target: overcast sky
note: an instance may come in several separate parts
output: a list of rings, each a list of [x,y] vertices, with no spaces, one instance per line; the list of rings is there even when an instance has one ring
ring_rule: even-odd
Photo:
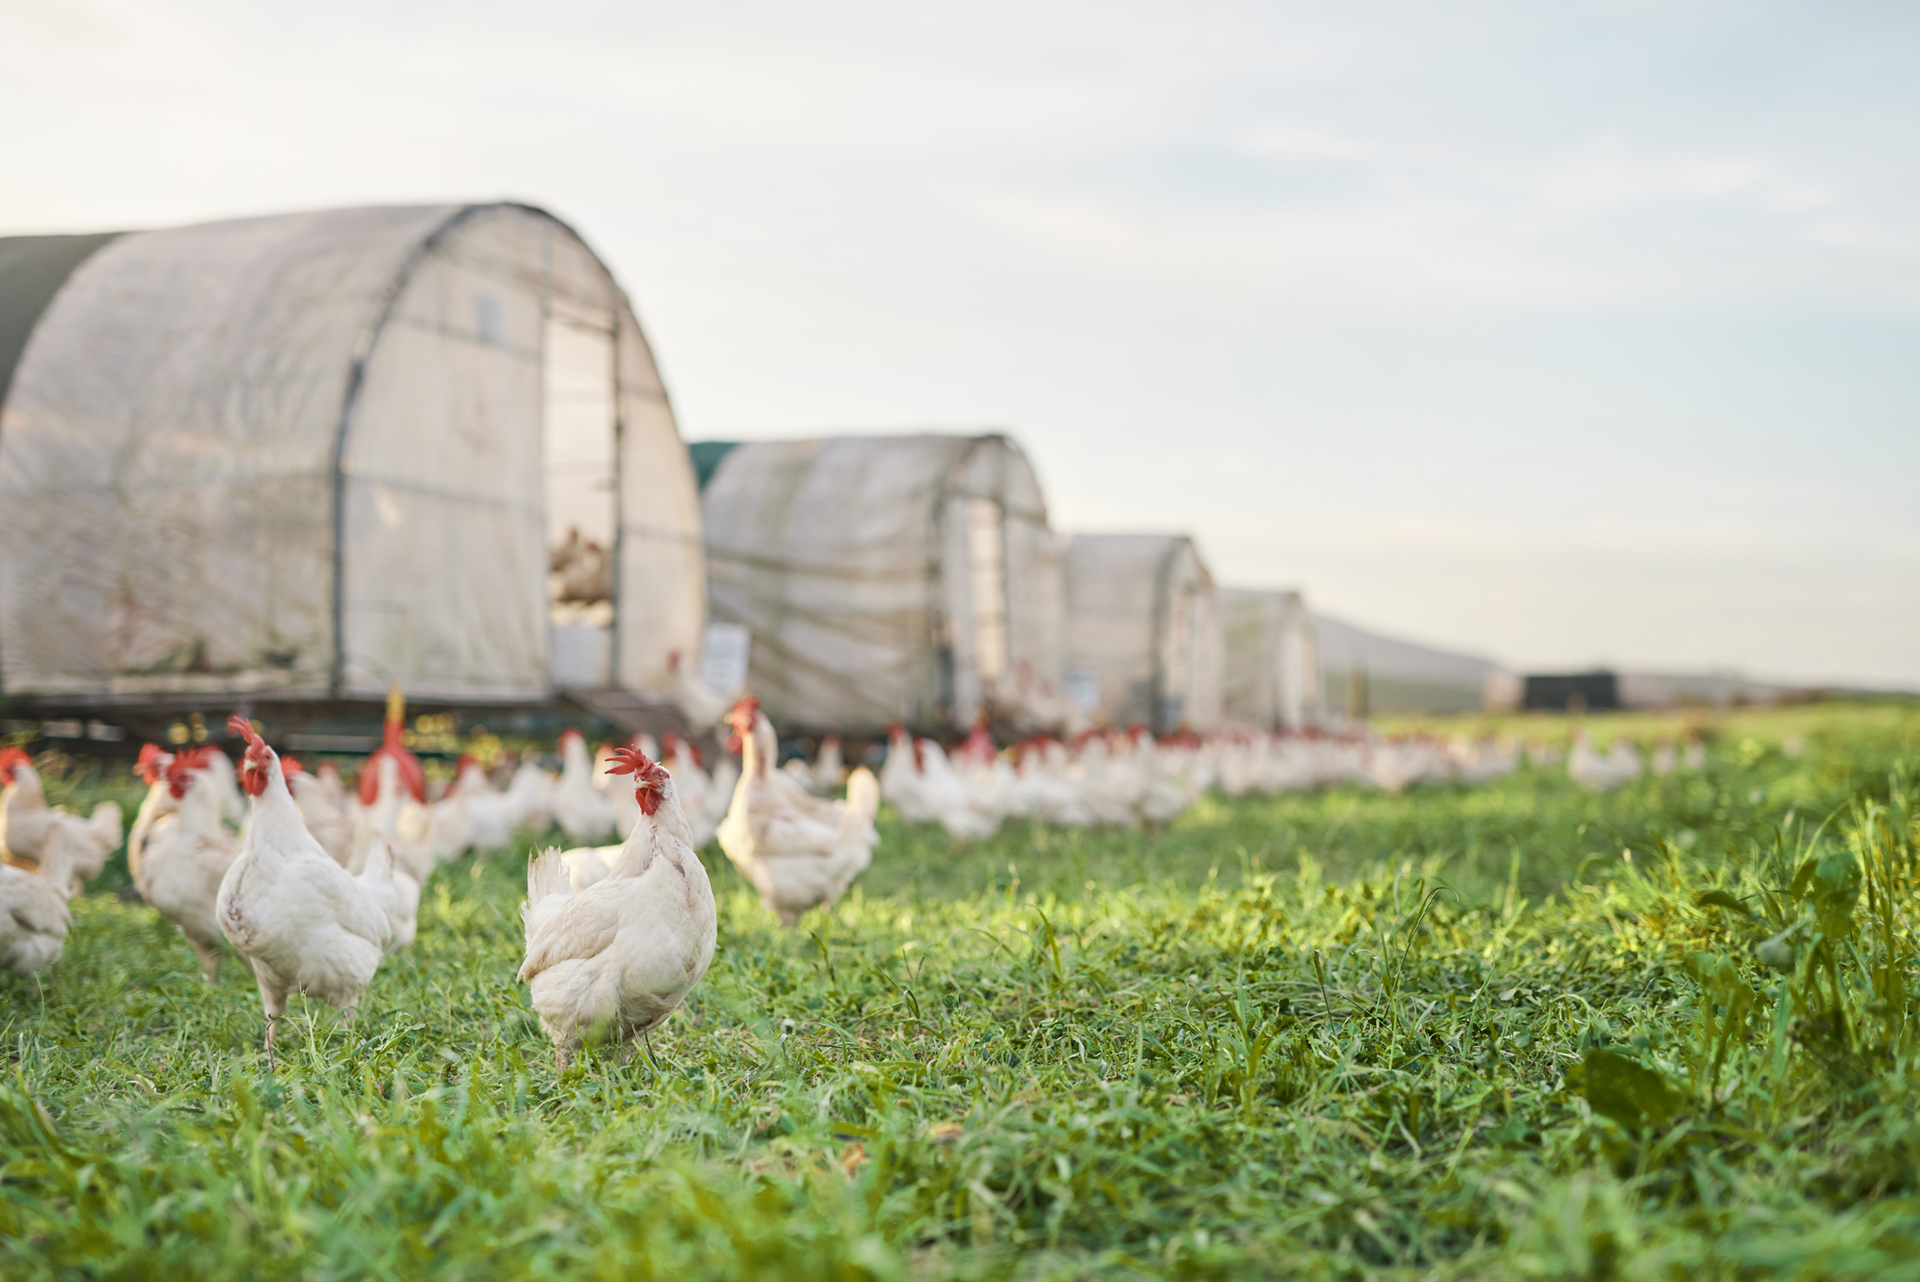
[[[898,428],[1007,429],[1033,456],[1060,529],[1188,529],[1224,583],[1303,586],[1319,609],[1407,637],[1474,649],[1532,669],[1608,663],[1920,686],[1920,15],[1912,4],[1618,3],[1364,3],[570,4],[0,0],[0,233],[133,227],[336,204],[516,197],[553,209],[600,249],[635,300],[690,440]]]

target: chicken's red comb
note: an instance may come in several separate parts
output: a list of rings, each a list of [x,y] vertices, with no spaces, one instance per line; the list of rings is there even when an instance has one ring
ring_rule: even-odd
[[[748,695],[740,699],[729,713],[726,719],[732,725],[743,719],[750,728],[753,719],[759,712],[760,702],[756,696]]]
[[[605,771],[609,774],[634,774],[637,780],[650,778],[660,767],[637,748],[624,746],[612,749]]]
[[[637,748],[621,747],[614,749],[611,760],[606,769],[608,774],[631,774],[635,777],[636,799],[643,813],[651,817],[656,813],[662,797],[662,788],[669,777],[666,771]]]
[[[249,719],[235,712],[229,719],[227,726],[229,734],[244,738],[248,744],[250,749],[255,748],[265,749],[267,745],[255,729]]]
[[[191,772],[205,768],[211,758],[211,750],[202,746],[185,748],[173,754],[165,769],[165,776],[176,799],[184,797]]]
[[[149,742],[142,746],[135,769],[140,778],[150,786],[159,782],[164,768],[164,760],[169,757],[169,753],[158,744]]]
[[[31,759],[25,751],[16,745],[11,745],[0,751],[0,769],[21,765],[31,765]]]
[[[290,779],[304,770],[302,763],[296,758],[282,755],[281,764],[284,776]]]

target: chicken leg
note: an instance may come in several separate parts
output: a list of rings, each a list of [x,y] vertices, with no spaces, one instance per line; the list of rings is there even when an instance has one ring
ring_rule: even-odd
[[[222,961],[222,950],[215,946],[206,944],[190,939],[189,941],[198,955],[204,980],[209,983],[213,981]]]
[[[260,967],[256,962],[256,976],[267,1019],[265,1046],[271,1072],[276,1066],[274,1050],[277,1025],[286,1011],[286,992],[269,985],[265,978],[258,974]]]

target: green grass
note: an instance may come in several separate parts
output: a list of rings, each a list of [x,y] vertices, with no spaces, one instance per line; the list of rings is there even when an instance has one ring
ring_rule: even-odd
[[[117,870],[77,904],[66,956],[50,977],[0,986],[0,1273],[8,1277],[1021,1277],[1888,1277],[1920,1274],[1920,1077],[1916,1077],[1915,775],[1920,773],[1920,715],[1903,706],[1832,707],[1725,718],[1709,771],[1590,796],[1557,775],[1524,773],[1491,787],[1207,801],[1162,833],[1072,834],[1017,828],[972,849],[890,822],[873,868],[838,909],[782,931],[715,849],[705,853],[721,904],[720,943],[711,975],[640,1056],[558,1072],[518,983],[520,862],[443,868],[424,894],[418,942],[377,977],[353,1029],[296,998],[277,1075],[265,1069],[259,999],[235,963],[209,988],[173,927],[113,894]],[[81,800],[103,788],[79,774],[59,788]],[[1789,730],[1809,737],[1798,760],[1778,750]]]

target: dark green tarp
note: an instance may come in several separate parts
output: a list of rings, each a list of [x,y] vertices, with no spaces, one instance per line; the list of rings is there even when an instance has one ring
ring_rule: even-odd
[[[52,235],[0,238],[0,406],[4,406],[17,364],[40,317],[70,276],[87,258],[123,233],[119,232],[78,235]]]
[[[703,492],[725,456],[740,443],[730,441],[701,441],[688,443],[687,448],[695,470],[698,488]]]

